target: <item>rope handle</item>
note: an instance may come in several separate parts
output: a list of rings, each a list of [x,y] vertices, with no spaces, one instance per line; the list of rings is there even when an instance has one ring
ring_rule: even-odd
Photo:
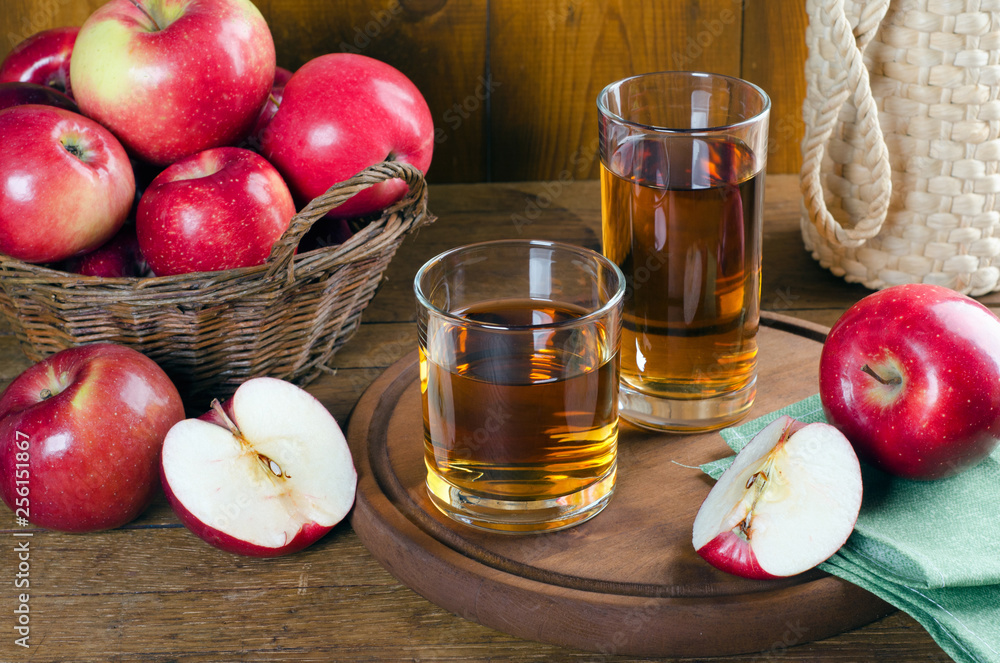
[[[803,139],[803,160],[800,181],[805,206],[811,221],[823,238],[835,246],[858,247],[879,233],[887,215],[891,193],[891,169],[887,146],[878,119],[878,110],[872,91],[868,71],[863,60],[863,52],[876,33],[889,8],[890,0],[856,0],[861,6],[858,27],[852,30],[845,7],[845,0],[806,0],[808,19],[807,42],[810,46],[815,43],[817,52],[811,53],[805,68],[807,87],[805,106],[816,111],[813,122],[807,122]],[[853,227],[845,228],[830,213],[824,195],[821,179],[822,162],[841,109],[850,98],[857,111],[855,129],[863,137],[865,149],[860,162],[872,173],[871,181],[856,182],[861,200],[867,207],[855,220]],[[819,64],[820,60],[829,60],[829,66]]]
[[[270,265],[265,278],[271,278],[284,271],[289,270],[297,247],[301,239],[317,221],[334,208],[361,191],[377,184],[395,179],[401,179],[407,183],[409,190],[404,198],[389,208],[394,209],[424,195],[426,190],[426,183],[420,170],[409,164],[397,161],[386,161],[371,166],[348,179],[333,185],[324,193],[311,201],[292,218],[289,226],[273,246],[266,263]]]

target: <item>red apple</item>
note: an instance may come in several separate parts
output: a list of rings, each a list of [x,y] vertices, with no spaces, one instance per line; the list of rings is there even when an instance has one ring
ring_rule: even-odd
[[[781,416],[758,433],[741,451],[707,496],[694,521],[692,539],[694,548],[710,564],[731,574],[754,579],[771,579],[801,573],[823,562],[840,548],[852,532],[859,513],[862,499],[862,480],[859,462],[849,442],[836,428],[824,423],[803,424],[787,416]]]
[[[116,233],[127,217],[135,191],[134,177],[125,151],[111,133],[93,121],[78,114],[51,106],[22,105],[0,111],[0,252],[27,262],[54,262],[95,249]]]
[[[74,112],[78,112],[78,108],[74,101],[54,88],[33,83],[15,82],[0,83],[0,110],[15,106],[31,104],[49,105],[65,109]]]
[[[262,136],[262,152],[284,176],[300,205],[325,192],[330,186],[347,179],[371,165],[387,160],[406,161],[425,173],[431,162],[434,135],[433,122],[428,106],[419,91],[406,76],[388,64],[357,54],[338,53],[320,56],[304,64],[286,84],[281,104]],[[408,189],[404,181],[396,179],[376,185],[359,193],[332,211],[331,216],[343,219],[379,211],[403,197]]]
[[[261,14],[249,0],[110,0],[91,15],[81,30],[74,49],[71,70],[76,100],[85,114],[110,128],[132,154],[160,166],[209,148],[234,144],[247,135],[270,91],[275,71],[275,53],[271,34]]]
[[[73,98],[70,76],[71,56],[80,27],[62,27],[43,31],[35,34],[21,42],[7,55],[0,67],[0,83],[11,82],[29,82],[52,87]]]
[[[275,71],[274,80],[272,85],[272,89],[276,88],[283,89],[294,73],[284,67],[276,66]]]
[[[38,526],[69,532],[84,532],[118,527],[136,518],[149,504],[157,490],[159,457],[164,435],[185,415],[179,394],[160,366],[137,351],[121,345],[102,343],[65,349],[30,367],[9,385],[0,398],[0,497],[14,512]]]
[[[54,267],[63,271],[75,273],[86,276],[92,276],[109,278],[146,276],[149,270],[139,246],[134,224],[125,224],[111,240],[93,251],[57,264]]]
[[[263,157],[243,148],[225,147],[205,151],[178,161],[156,177],[144,193],[139,203],[136,224],[140,248],[152,271],[159,276],[201,271],[214,271],[263,264],[275,242],[287,228],[296,211],[291,195],[277,171]]]
[[[914,479],[933,479],[952,475],[979,462],[995,448],[1000,438],[1000,321],[989,309],[972,299],[944,287],[921,284],[895,286],[867,296],[850,308],[832,328],[822,350],[820,368],[820,395],[828,421],[845,433],[861,458],[896,476]]]
[[[275,78],[270,94],[261,109],[247,138],[246,146],[259,152],[263,139],[263,132],[267,129],[283,98],[284,86],[291,77],[293,73],[281,67],[276,67]]]
[[[215,400],[212,410],[198,419],[189,419],[176,424],[165,437],[160,475],[166,496],[182,523],[203,540],[225,551],[252,556],[274,556],[295,552],[318,540],[344,518],[353,503],[357,478],[349,448],[336,421],[326,408],[309,393],[283,380],[263,377],[247,380],[223,406]]]

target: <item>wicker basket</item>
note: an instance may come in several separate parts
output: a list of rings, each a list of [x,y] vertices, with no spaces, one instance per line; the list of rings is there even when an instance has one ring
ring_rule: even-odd
[[[809,56],[805,67],[807,91],[803,109],[805,125],[801,179],[804,202],[801,233],[814,258],[840,277],[877,289],[911,281],[939,284],[976,296],[1000,289],[1000,167],[1000,0],[807,0]]]
[[[71,275],[0,255],[0,309],[11,324],[24,352],[32,362],[71,346],[100,341],[116,342],[134,347],[156,361],[170,375],[187,403],[204,408],[211,397],[228,397],[240,383],[252,376],[273,376],[304,385],[319,375],[332,355],[358,328],[363,310],[375,293],[386,267],[406,235],[435,219],[426,209],[426,184],[420,172],[409,165],[386,161],[336,185],[297,214],[263,266],[151,278],[105,278]],[[318,218],[360,190],[392,178],[403,178],[410,188],[407,196],[342,244],[294,255],[299,240]]]

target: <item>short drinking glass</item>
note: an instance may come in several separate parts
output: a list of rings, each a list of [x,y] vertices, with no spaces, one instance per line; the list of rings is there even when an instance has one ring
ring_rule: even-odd
[[[618,427],[619,336],[624,277],[615,265],[593,250],[553,242],[514,240],[477,243],[445,252],[426,263],[415,277],[428,494],[433,503],[448,516],[476,527],[507,532],[529,532],[564,528],[588,520],[605,506],[615,486]]]

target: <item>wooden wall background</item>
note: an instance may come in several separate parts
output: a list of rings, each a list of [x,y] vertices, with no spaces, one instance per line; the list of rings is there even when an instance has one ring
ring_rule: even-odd
[[[605,84],[626,76],[665,69],[696,69],[740,76],[761,85],[772,97],[770,173],[797,172],[800,164],[801,104],[804,95],[805,27],[804,0],[254,0],[272,28],[279,65],[293,70],[316,55],[350,49],[391,63],[409,76],[427,97],[437,128],[435,155],[429,175],[430,182],[452,182],[590,179],[598,177],[596,95]],[[81,24],[103,0],[1,0],[0,5],[0,58],[19,41],[44,28]]]

